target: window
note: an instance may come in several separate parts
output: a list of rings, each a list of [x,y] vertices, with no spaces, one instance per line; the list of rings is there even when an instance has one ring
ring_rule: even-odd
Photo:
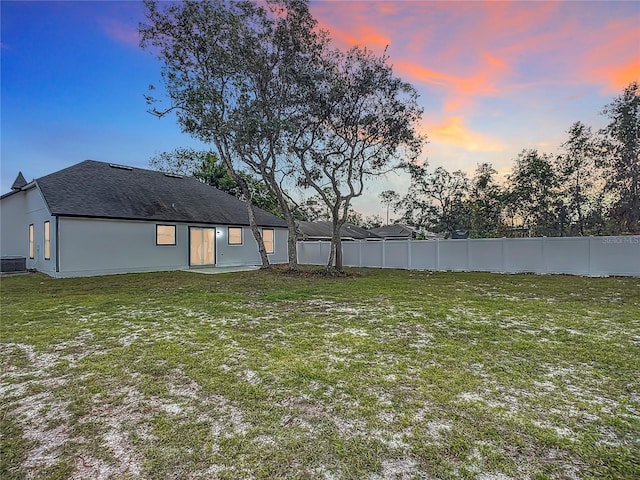
[[[156,225],[156,245],[176,245],[176,225]]]
[[[50,260],[51,256],[50,239],[50,221],[45,221],[44,224],[44,259],[46,260]]]
[[[267,254],[273,254],[274,252],[274,230],[272,229],[263,229],[262,235],[265,248]]]
[[[34,225],[30,223],[29,228],[29,256],[30,260],[35,258],[34,251]]]
[[[228,244],[231,245],[242,245],[242,228],[238,227],[228,227]]]

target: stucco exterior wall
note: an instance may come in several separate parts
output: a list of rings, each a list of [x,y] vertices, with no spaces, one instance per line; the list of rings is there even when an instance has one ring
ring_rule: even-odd
[[[156,223],[152,222],[61,217],[59,221],[60,269],[58,276],[83,276],[135,272],[172,270],[188,268],[188,232],[186,228],[176,228],[176,245],[156,245]]]
[[[156,245],[156,222],[61,217],[59,221],[60,253],[60,270],[55,276],[65,277],[76,276],[86,276],[136,272],[180,270],[189,268],[189,227],[215,228],[211,225],[160,222],[164,224],[176,225],[176,245]],[[228,227],[216,225],[215,266],[259,265],[260,261],[256,243],[249,227],[243,227],[243,245],[228,245]],[[286,229],[274,229],[274,254],[269,255],[271,263],[283,263],[287,261]]]
[[[250,227],[243,227],[242,238],[243,240],[242,245],[229,245],[228,240],[228,226],[218,226],[216,238],[216,265],[221,266],[256,265],[261,264],[258,247]],[[271,264],[285,263],[288,261],[287,254],[287,229],[279,229],[274,229],[274,253],[267,255]]]
[[[36,187],[11,195],[0,200],[0,256],[22,256],[26,258],[26,265],[28,269],[36,269],[51,275],[55,274],[56,258],[56,224],[55,217],[52,217],[40,192]],[[44,224],[46,220],[50,222],[50,258],[45,260]],[[34,224],[34,259],[29,258],[29,224]]]

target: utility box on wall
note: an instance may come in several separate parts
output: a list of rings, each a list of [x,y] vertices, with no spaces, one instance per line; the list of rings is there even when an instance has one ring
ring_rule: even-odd
[[[19,256],[4,256],[0,258],[0,272],[26,272],[26,258]]]

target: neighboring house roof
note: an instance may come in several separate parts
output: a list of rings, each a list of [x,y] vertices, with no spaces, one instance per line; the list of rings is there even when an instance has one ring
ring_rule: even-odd
[[[128,167],[88,160],[35,180],[43,195],[52,215],[177,222],[238,225],[249,225],[246,204],[235,197],[203,183],[192,177],[182,177],[144,169]],[[263,210],[255,208],[257,225],[263,226],[286,227],[285,221]]]
[[[415,238],[416,234],[415,230],[408,226],[400,224],[393,224],[371,229],[370,232],[384,238]]]
[[[332,223],[327,221],[308,222],[304,221],[297,222],[299,235],[303,240],[310,239],[331,239],[332,233]],[[371,239],[379,239],[379,237],[367,230],[348,223],[346,223],[340,228],[341,238],[344,239],[352,239],[356,240]]]
[[[445,238],[454,239],[465,239],[469,238],[469,233],[468,229],[467,231],[452,230],[452,231],[448,232]]]

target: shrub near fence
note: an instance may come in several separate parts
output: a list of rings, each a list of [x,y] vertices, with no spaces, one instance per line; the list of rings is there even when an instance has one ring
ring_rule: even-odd
[[[342,242],[344,265],[356,267],[393,268],[416,270],[452,271],[472,271],[518,273],[548,273],[599,276],[615,275],[640,277],[640,236],[609,237],[497,238],[492,239],[352,241]],[[326,265],[330,249],[330,242],[306,242],[298,242],[298,260],[300,264]]]

